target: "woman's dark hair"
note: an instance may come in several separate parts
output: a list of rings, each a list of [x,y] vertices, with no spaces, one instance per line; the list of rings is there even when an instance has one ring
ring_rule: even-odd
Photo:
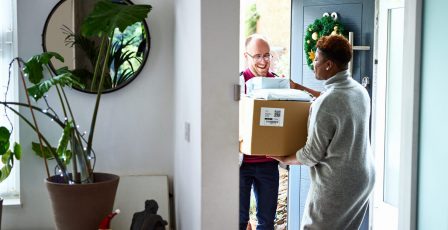
[[[352,56],[352,46],[346,38],[341,35],[331,35],[329,36],[324,36],[319,39],[315,47],[328,59],[336,63],[340,68],[347,67],[347,65],[350,61]]]

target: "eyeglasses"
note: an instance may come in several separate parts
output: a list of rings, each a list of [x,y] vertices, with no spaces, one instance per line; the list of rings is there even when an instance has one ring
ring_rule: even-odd
[[[263,55],[260,54],[252,55],[246,52],[246,54],[250,57],[255,61],[257,62],[261,62],[263,60],[267,62],[271,60],[272,58],[272,54],[268,53]]]

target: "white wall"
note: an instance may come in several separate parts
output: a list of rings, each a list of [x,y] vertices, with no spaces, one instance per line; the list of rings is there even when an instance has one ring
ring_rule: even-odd
[[[448,115],[448,108],[446,100],[446,86],[448,83],[445,67],[448,62],[448,57],[445,55],[448,51],[448,47],[439,44],[445,44],[448,32],[439,28],[446,28],[445,15],[448,8],[448,4],[446,1],[438,0],[436,1],[423,1],[422,36],[422,50],[421,81],[420,128],[419,141],[418,190],[417,219],[418,229],[432,230],[441,229],[448,229],[448,199],[446,195],[448,188],[448,181],[444,178],[446,174],[446,163],[448,159],[448,151],[446,146],[448,123],[446,119]]]
[[[175,212],[177,229],[188,230],[192,230],[201,229],[200,225],[201,215],[201,147],[201,55],[200,0],[175,0],[175,58],[174,62],[175,72],[175,128],[175,139],[174,180]],[[190,143],[184,139],[184,128],[186,122],[190,123]]]
[[[172,179],[174,173],[173,166],[173,154],[174,150],[173,141],[174,97],[173,93],[174,31],[174,0],[135,0],[134,3],[148,3],[152,5],[153,9],[149,16],[148,23],[151,35],[151,48],[148,62],[143,70],[135,80],[123,89],[112,93],[103,95],[94,140],[94,147],[98,159],[96,171],[115,173],[119,175],[140,174],[167,175]],[[51,210],[47,192],[44,186],[45,173],[42,160],[34,156],[31,152],[29,143],[36,138],[23,123],[20,129],[20,139],[24,149],[24,156],[21,162],[21,187],[22,207],[4,207],[2,229],[54,229]],[[19,56],[27,59],[34,54],[42,52],[41,41],[41,35],[46,18],[51,9],[57,2],[56,0],[18,0],[18,20]],[[69,89],[68,93],[81,129],[89,127],[94,101],[94,96]],[[50,92],[50,100],[55,100],[55,95]],[[53,131],[53,136],[60,136],[59,131]]]
[[[175,136],[176,140],[175,157],[175,191],[177,228],[182,230],[211,229],[236,229],[238,224],[238,164],[237,119],[238,115],[237,102],[233,102],[233,85],[238,83],[238,69],[239,1],[199,0],[176,0],[175,48]],[[184,130],[185,122],[189,122],[191,126],[191,138],[189,143],[184,139]]]
[[[202,209],[202,229],[237,229],[238,224],[239,190],[238,143],[238,103],[233,100],[233,85],[238,84],[239,66],[239,1],[203,0],[201,5],[202,51],[202,87]]]

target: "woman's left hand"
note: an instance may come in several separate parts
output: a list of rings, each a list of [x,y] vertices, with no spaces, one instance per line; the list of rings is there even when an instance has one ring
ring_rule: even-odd
[[[294,82],[295,81],[290,80],[290,88],[293,89],[300,89],[300,85],[299,84]]]

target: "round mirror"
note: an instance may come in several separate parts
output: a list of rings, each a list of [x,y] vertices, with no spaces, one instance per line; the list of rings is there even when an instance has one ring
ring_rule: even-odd
[[[97,54],[99,49],[99,38],[88,38],[81,36],[80,29],[83,19],[93,10],[95,3],[99,0],[61,0],[52,10],[47,18],[42,36],[43,38],[43,48],[45,52],[56,52],[60,54],[64,57],[64,63],[53,59],[50,66],[53,72],[60,68],[65,66],[74,71],[74,73],[85,87],[84,89],[74,87],[75,89],[89,93],[96,93],[98,87],[91,84],[93,77],[93,67],[97,58]],[[108,62],[109,68],[106,79],[103,86],[103,93],[112,92],[125,86],[137,77],[147,60],[150,48],[150,35],[148,27],[144,20],[128,27],[125,31],[121,32],[117,29],[115,30],[114,37],[111,44],[110,55]],[[114,0],[113,2],[117,4],[132,4],[129,0]]]

